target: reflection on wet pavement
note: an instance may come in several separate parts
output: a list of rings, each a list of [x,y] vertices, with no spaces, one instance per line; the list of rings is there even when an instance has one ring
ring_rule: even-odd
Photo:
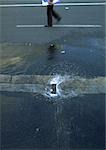
[[[96,37],[94,32],[94,36],[89,36],[84,31],[84,35],[82,36],[75,33],[71,33],[71,36],[65,36],[58,40],[54,41],[45,44],[39,45],[32,43],[0,43],[0,74],[4,75],[23,75],[21,82],[25,81],[24,79],[25,75],[30,75],[27,83],[31,81],[32,75],[38,75],[40,80],[36,80],[36,85],[27,85],[27,92],[23,93],[23,91],[18,92],[16,87],[14,92],[9,92],[12,88],[14,89],[15,82],[7,87],[8,91],[4,92],[2,86],[1,98],[0,102],[2,106],[2,148],[17,148],[22,149],[27,147],[27,149],[35,148],[52,149],[76,148],[103,149],[105,143],[104,138],[105,140],[105,106],[105,90],[104,86],[105,78],[105,60],[104,37],[100,36]],[[57,96],[53,98],[50,89],[52,83],[53,85],[56,80],[56,91],[61,98]],[[23,83],[21,84],[17,84],[18,89],[22,91],[24,87]],[[41,86],[39,88],[39,81]],[[33,93],[35,89],[37,92]],[[50,77],[54,75],[54,78]],[[70,76],[70,79],[66,78]],[[47,79],[47,75],[49,78]],[[11,79],[8,81],[12,81]],[[30,89],[32,90],[30,93]]]

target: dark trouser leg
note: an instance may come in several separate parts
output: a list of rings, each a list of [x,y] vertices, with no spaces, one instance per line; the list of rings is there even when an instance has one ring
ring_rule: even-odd
[[[61,18],[57,12],[52,9],[52,14],[55,19],[59,20]]]
[[[48,26],[52,26],[52,16],[53,6],[52,5],[48,5],[47,8],[47,18]]]

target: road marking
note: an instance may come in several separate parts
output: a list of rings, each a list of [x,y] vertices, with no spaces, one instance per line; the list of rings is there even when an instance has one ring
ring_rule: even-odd
[[[58,28],[100,28],[103,26],[101,25],[53,25],[53,27]],[[42,28],[45,26],[43,25],[16,25],[17,28]]]
[[[91,3],[87,2],[89,3],[64,3],[56,4],[54,5],[61,6],[94,6],[97,5],[95,6],[100,5],[106,5],[106,3],[105,2],[99,3]],[[3,4],[5,5],[0,5],[0,7],[40,7],[44,5],[41,4]]]

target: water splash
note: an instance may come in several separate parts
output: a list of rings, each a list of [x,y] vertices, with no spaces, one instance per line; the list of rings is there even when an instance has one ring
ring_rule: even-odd
[[[47,87],[45,89],[45,95],[50,98],[56,98],[54,97],[62,98],[66,98],[71,97],[69,98],[80,96],[87,94],[91,94],[106,93],[106,88],[105,84],[106,82],[106,78],[104,77],[100,77],[94,78],[89,79],[78,76],[73,76],[75,75],[70,76],[66,75],[62,76],[61,75],[57,75],[53,77],[48,81]],[[56,94],[52,94],[51,91],[51,86],[52,84],[56,84]]]
[[[45,89],[45,91],[44,95],[50,98],[58,98],[56,97],[60,98],[64,97],[62,98],[71,97],[77,96],[77,94],[73,91],[75,90],[69,91],[71,92],[66,94],[68,95],[64,94],[64,91],[62,90],[60,85],[66,81],[68,81],[70,77],[71,76],[66,75],[62,76],[57,74],[58,75],[56,75],[51,79],[48,81],[47,86]],[[51,84],[56,84],[56,94],[53,94],[51,93],[52,89],[51,90],[50,85],[53,85]]]

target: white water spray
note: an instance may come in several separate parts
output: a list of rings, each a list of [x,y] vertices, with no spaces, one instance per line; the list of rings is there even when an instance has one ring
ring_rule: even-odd
[[[52,79],[49,80],[46,88],[45,89],[45,96],[49,97],[50,98],[60,97],[64,97],[65,99],[66,95],[64,95],[62,90],[60,86],[60,84],[69,80],[70,76],[65,75],[63,76],[59,75],[55,75]],[[50,85],[53,85],[51,84],[56,84],[56,94],[52,94],[52,88],[51,90]],[[69,91],[71,92],[66,96],[72,96],[70,97],[77,96],[77,94],[72,90],[73,91]]]

